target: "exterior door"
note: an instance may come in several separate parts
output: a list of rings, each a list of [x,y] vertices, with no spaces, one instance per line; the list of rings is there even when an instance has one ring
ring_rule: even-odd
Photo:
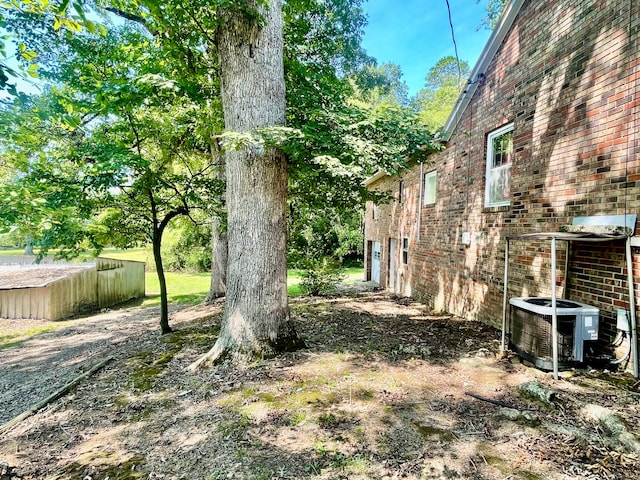
[[[388,283],[388,287],[391,292],[396,292],[396,250],[397,240],[394,238],[389,238],[389,260]]]
[[[372,281],[380,285],[380,271],[381,251],[382,251],[380,242],[373,242],[372,247],[371,277]]]

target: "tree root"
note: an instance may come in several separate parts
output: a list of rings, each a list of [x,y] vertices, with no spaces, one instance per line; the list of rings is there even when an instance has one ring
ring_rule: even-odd
[[[34,405],[26,411],[0,426],[0,433],[5,433],[20,422],[32,415],[49,404],[67,394],[84,379],[92,375],[105,366],[109,362],[113,360],[113,357],[109,357],[95,365],[90,369],[77,377],[71,381],[42,401]]]
[[[214,365],[222,360],[227,355],[228,351],[226,345],[223,345],[219,338],[211,349],[206,353],[186,367],[186,370],[190,372],[194,372],[201,368]]]
[[[205,305],[217,305],[223,303],[224,303],[225,297],[225,292],[217,292],[213,294],[209,293],[202,303]]]
[[[479,400],[496,405],[502,407],[515,410],[522,410],[521,408],[516,406],[484,397],[471,392],[466,391],[465,394]]]

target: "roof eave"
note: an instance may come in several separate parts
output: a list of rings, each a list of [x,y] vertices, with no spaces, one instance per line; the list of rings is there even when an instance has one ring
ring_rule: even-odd
[[[489,38],[470,76],[466,87],[459,97],[454,108],[445,125],[443,140],[448,142],[457,126],[460,119],[470,102],[477,88],[484,78],[485,72],[488,66],[494,57],[512,26],[519,11],[526,0],[510,0],[506,6],[498,24]]]
[[[375,182],[386,176],[390,175],[386,172],[381,170],[377,172],[377,173],[370,177],[364,180],[363,185],[366,187]]]

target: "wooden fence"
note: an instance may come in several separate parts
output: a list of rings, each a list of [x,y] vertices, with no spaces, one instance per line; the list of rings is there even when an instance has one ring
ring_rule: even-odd
[[[145,297],[145,263],[141,262],[114,259],[99,257],[96,262],[97,278],[97,301],[99,308],[105,308],[135,298]]]
[[[57,320],[111,306],[136,298],[145,297],[145,263],[141,262],[98,257],[94,265],[81,270],[77,268],[70,270],[69,274],[45,284],[35,284],[16,288],[0,286],[0,318],[18,319],[25,318]]]

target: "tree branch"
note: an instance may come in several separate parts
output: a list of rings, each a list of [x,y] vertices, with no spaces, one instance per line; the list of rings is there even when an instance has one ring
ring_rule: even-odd
[[[137,23],[141,25],[147,29],[153,36],[158,36],[159,32],[153,29],[146,20],[146,19],[141,16],[127,12],[117,8],[113,7],[105,7],[105,11],[106,10],[118,16]]]
[[[140,138],[136,127],[131,116],[131,112],[127,110],[125,114],[126,114],[127,119],[136,139],[135,146],[139,156],[142,157],[141,147],[142,143],[141,139]]]
[[[198,28],[204,36],[208,41],[209,43],[214,44],[215,44],[215,39],[209,35],[209,34],[206,30],[198,20],[196,16],[192,13],[190,9],[187,8],[186,11],[189,16],[194,22]]]
[[[189,210],[184,207],[180,207],[175,210],[168,212],[164,217],[160,223],[158,228],[159,232],[163,232],[166,227],[171,220],[176,217],[182,215],[189,215]]]

